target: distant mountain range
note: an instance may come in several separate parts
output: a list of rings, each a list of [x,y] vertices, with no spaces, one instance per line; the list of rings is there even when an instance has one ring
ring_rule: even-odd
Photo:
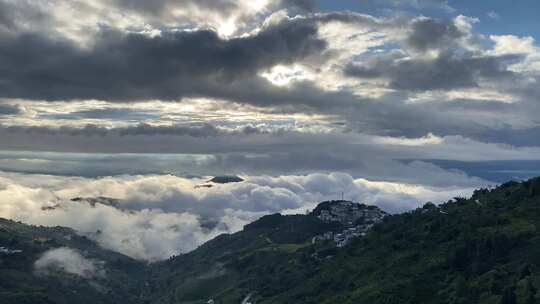
[[[72,229],[35,227],[7,220],[0,220],[0,303],[373,303],[378,304],[401,303],[464,303],[499,304],[540,303],[540,177],[524,182],[509,182],[492,189],[479,189],[469,198],[460,198],[438,205],[427,203],[423,207],[404,214],[390,215],[376,207],[345,201],[331,201],[320,203],[311,213],[304,215],[269,215],[245,226],[241,232],[220,235],[191,252],[159,262],[147,264],[101,248],[95,242],[76,234]]]

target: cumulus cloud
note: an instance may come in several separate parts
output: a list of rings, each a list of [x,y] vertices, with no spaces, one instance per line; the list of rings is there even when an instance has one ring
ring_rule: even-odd
[[[311,1],[269,1],[256,5],[247,1],[158,1],[149,8],[147,3],[120,0],[112,2],[93,1],[85,6],[77,1],[70,10],[60,4],[58,11],[51,10],[44,4],[34,5],[0,2],[16,15],[3,17],[6,30],[2,34],[2,49],[5,54],[18,54],[0,58],[0,65],[5,73],[0,75],[0,94],[5,97],[94,103],[94,99],[116,102],[146,101],[155,99],[180,101],[189,97],[202,97],[254,105],[268,111],[302,113],[320,113],[341,118],[353,129],[372,134],[416,137],[431,133],[442,135],[460,135],[483,140],[490,131],[504,129],[535,130],[537,111],[533,101],[539,95],[534,74],[530,76],[536,65],[534,40],[516,37],[489,36],[496,43],[492,49],[486,37],[473,31],[477,18],[458,15],[453,18],[413,17],[402,15],[390,18],[350,12],[318,12]],[[137,112],[135,105],[116,110],[87,109],[69,114],[55,113],[38,119],[59,120],[95,119],[142,121],[147,119],[160,120],[159,113]],[[217,27],[205,25],[195,16],[189,27],[171,23],[168,14],[198,15],[194,11],[219,14],[225,28],[229,19],[238,30],[235,35],[223,35]],[[70,38],[67,31],[57,24],[66,24],[92,30],[90,42],[82,45]],[[402,5],[419,8],[443,7],[449,5],[444,1],[388,2],[393,9]],[[88,16],[103,16],[104,25],[98,26],[99,17],[74,18],[75,8],[83,7]],[[252,21],[239,21],[237,11],[249,7]],[[106,9],[124,11],[128,17],[107,18]],[[138,27],[141,22],[151,24],[152,17],[163,21],[160,26]],[[71,20],[85,19],[80,25],[64,21],[66,16]],[[508,47],[521,40],[519,53]],[[513,103],[511,107],[492,106],[496,102]],[[26,27],[22,19],[38,23]],[[57,20],[45,26],[39,20]],[[43,30],[57,27],[59,31],[53,33]],[[498,142],[509,142],[512,138],[499,138]],[[296,10],[302,14],[295,17],[291,10]],[[286,7],[290,12],[276,11]],[[224,107],[236,107],[229,102]],[[33,51],[40,50],[39,57]]]
[[[216,184],[210,188],[195,187],[207,179],[191,179],[162,175],[105,177],[92,179],[69,177],[3,173],[0,182],[0,217],[12,219],[38,225],[71,227],[80,233],[95,240],[105,248],[117,251],[139,259],[156,260],[192,250],[204,242],[220,234],[238,231],[246,224],[266,214],[279,212],[290,213],[302,213],[324,200],[340,198],[342,191],[347,199],[380,206],[389,212],[401,212],[421,205],[426,201],[442,201],[457,195],[463,195],[472,191],[472,187],[462,186],[437,187],[387,182],[374,182],[364,179],[356,179],[347,174],[340,173],[278,176],[243,176],[245,182],[225,184]],[[109,197],[119,199],[114,205],[104,202],[90,203],[82,199],[73,202],[74,197]],[[44,256],[39,265],[55,264],[59,259],[57,253]],[[80,259],[72,258],[64,267],[74,273],[71,263],[91,269],[88,263],[74,263]]]
[[[448,90],[460,88],[477,87],[482,79],[494,79],[511,78],[514,74],[507,70],[507,66],[511,64],[515,58],[511,56],[499,57],[485,57],[455,56],[449,53],[445,53],[433,59],[417,59],[379,57],[372,62],[359,64],[350,64],[345,69],[345,74],[355,77],[364,78],[383,78],[389,81],[389,87],[400,90],[426,91],[433,90]]]
[[[326,43],[317,37],[317,25],[308,19],[291,19],[287,18],[276,24],[269,25],[252,35],[227,39],[221,38],[213,30],[169,31],[153,37],[137,33],[127,33],[105,28],[97,36],[91,49],[82,49],[67,40],[49,38],[35,33],[26,33],[3,37],[2,51],[8,53],[19,53],[18,60],[0,58],[2,96],[9,97],[55,100],[89,98],[112,100],[178,99],[184,96],[205,96],[226,95],[227,85],[255,76],[260,69],[280,64],[286,64],[301,60],[311,55],[324,51]],[[37,54],[32,54],[33,50],[40,50],[40,56],[47,61],[35,60]]]
[[[34,269],[38,275],[50,275],[50,274],[58,271],[88,279],[104,276],[105,275],[105,271],[103,267],[103,262],[85,258],[83,255],[76,250],[66,247],[62,247],[60,248],[52,249],[45,252],[34,264]]]
[[[483,54],[479,54],[474,44],[477,38],[472,32],[472,24],[478,20],[461,15],[450,21],[444,21],[427,17],[421,17],[411,20],[409,29],[404,38],[405,51],[409,50],[413,52],[406,52],[396,50],[370,57],[366,60],[346,65],[344,71],[346,75],[366,79],[379,78],[385,80],[390,88],[397,90],[427,91],[438,90],[448,90],[471,87],[479,87],[481,82],[506,79],[512,80],[516,77],[507,67],[519,60],[519,56],[512,56],[508,54],[496,56]]]

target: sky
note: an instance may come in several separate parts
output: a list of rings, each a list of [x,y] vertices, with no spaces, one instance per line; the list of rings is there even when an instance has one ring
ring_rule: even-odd
[[[427,201],[443,202],[457,196],[467,196],[476,188],[540,175],[540,46],[540,22],[535,13],[540,9],[538,1],[347,0],[343,1],[315,0],[112,0],[0,0],[0,216],[33,224],[70,226],[106,247],[141,259],[156,260],[189,251],[220,233],[233,232],[264,214],[304,212],[322,200],[342,197],[378,206],[389,212],[403,212],[420,206]],[[214,175],[241,175],[245,182],[209,187],[196,187]],[[120,205],[94,204],[71,198],[103,196],[117,199]]]

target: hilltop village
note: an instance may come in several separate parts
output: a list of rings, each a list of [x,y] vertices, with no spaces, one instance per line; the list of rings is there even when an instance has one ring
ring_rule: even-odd
[[[338,233],[330,231],[312,238],[312,243],[329,240],[333,240],[338,247],[343,247],[353,239],[360,236],[364,236],[369,229],[375,224],[380,221],[388,214],[375,206],[370,206],[350,201],[339,200],[320,203],[313,211],[312,215],[327,223],[337,222],[343,225],[345,229]]]

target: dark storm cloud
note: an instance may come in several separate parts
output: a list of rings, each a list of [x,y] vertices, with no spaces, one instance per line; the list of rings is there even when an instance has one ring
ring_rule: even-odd
[[[346,91],[324,93],[312,82],[300,82],[290,87],[277,87],[258,75],[258,71],[280,64],[291,64],[312,55],[320,58],[326,49],[326,42],[317,36],[318,24],[333,21],[364,24],[368,26],[385,26],[372,17],[351,13],[316,14],[308,18],[287,19],[265,28],[256,35],[241,38],[225,39],[219,37],[215,32],[208,30],[185,32],[168,32],[153,38],[139,34],[125,34],[110,30],[103,30],[90,50],[82,50],[64,40],[54,40],[35,33],[27,33],[3,37],[5,43],[0,46],[0,69],[0,96],[19,98],[54,100],[93,99],[125,101],[154,99],[175,100],[188,96],[200,96],[220,98],[263,106],[282,105],[294,105],[298,110],[307,105],[319,109],[355,103],[358,99]]]
[[[15,37],[7,36],[1,37],[0,54],[0,96],[35,99],[62,100],[92,98],[110,100],[178,99],[186,95],[197,96],[214,95],[210,91],[214,90],[215,96],[228,90],[228,86],[238,81],[255,77],[258,71],[281,63],[286,64],[301,60],[310,55],[324,51],[326,42],[317,38],[317,26],[315,22],[305,19],[284,21],[266,28],[254,36],[224,40],[211,30],[203,30],[188,32],[166,32],[154,38],[139,34],[125,34],[109,30],[102,31],[91,50],[83,50],[63,40],[54,40],[35,34],[21,34]]]
[[[371,62],[358,64],[349,64],[344,70],[345,74],[349,76],[361,78],[382,78],[388,80],[390,87],[400,90],[450,90],[459,88],[476,87],[480,78],[490,78],[494,80],[505,78],[511,78],[514,74],[506,69],[509,63],[513,62],[516,56],[505,56],[475,57],[464,55],[455,55],[448,53],[444,53],[434,59],[426,59],[422,58],[416,59],[395,58],[394,56],[382,57],[377,58]]]
[[[228,39],[220,38],[214,31],[208,30],[173,32],[164,32],[161,36],[151,37],[142,34],[122,33],[109,29],[103,29],[89,49],[82,49],[65,40],[34,32],[22,32],[16,35],[0,35],[0,96],[18,98],[54,100],[95,99],[114,101],[146,100],[150,99],[177,100],[187,96],[199,96],[220,98],[263,106],[290,105],[300,109],[305,106],[321,109],[346,103],[351,104],[358,101],[350,92],[345,91],[325,93],[312,82],[303,82],[287,88],[275,86],[257,74],[263,70],[279,64],[291,64],[312,56],[324,61],[327,43],[318,37],[318,24],[335,21],[339,22],[363,24],[368,27],[390,26],[370,16],[348,12],[317,14],[304,18],[285,19],[278,23],[265,27],[257,34],[245,37]],[[299,5],[309,2],[293,1]]]

